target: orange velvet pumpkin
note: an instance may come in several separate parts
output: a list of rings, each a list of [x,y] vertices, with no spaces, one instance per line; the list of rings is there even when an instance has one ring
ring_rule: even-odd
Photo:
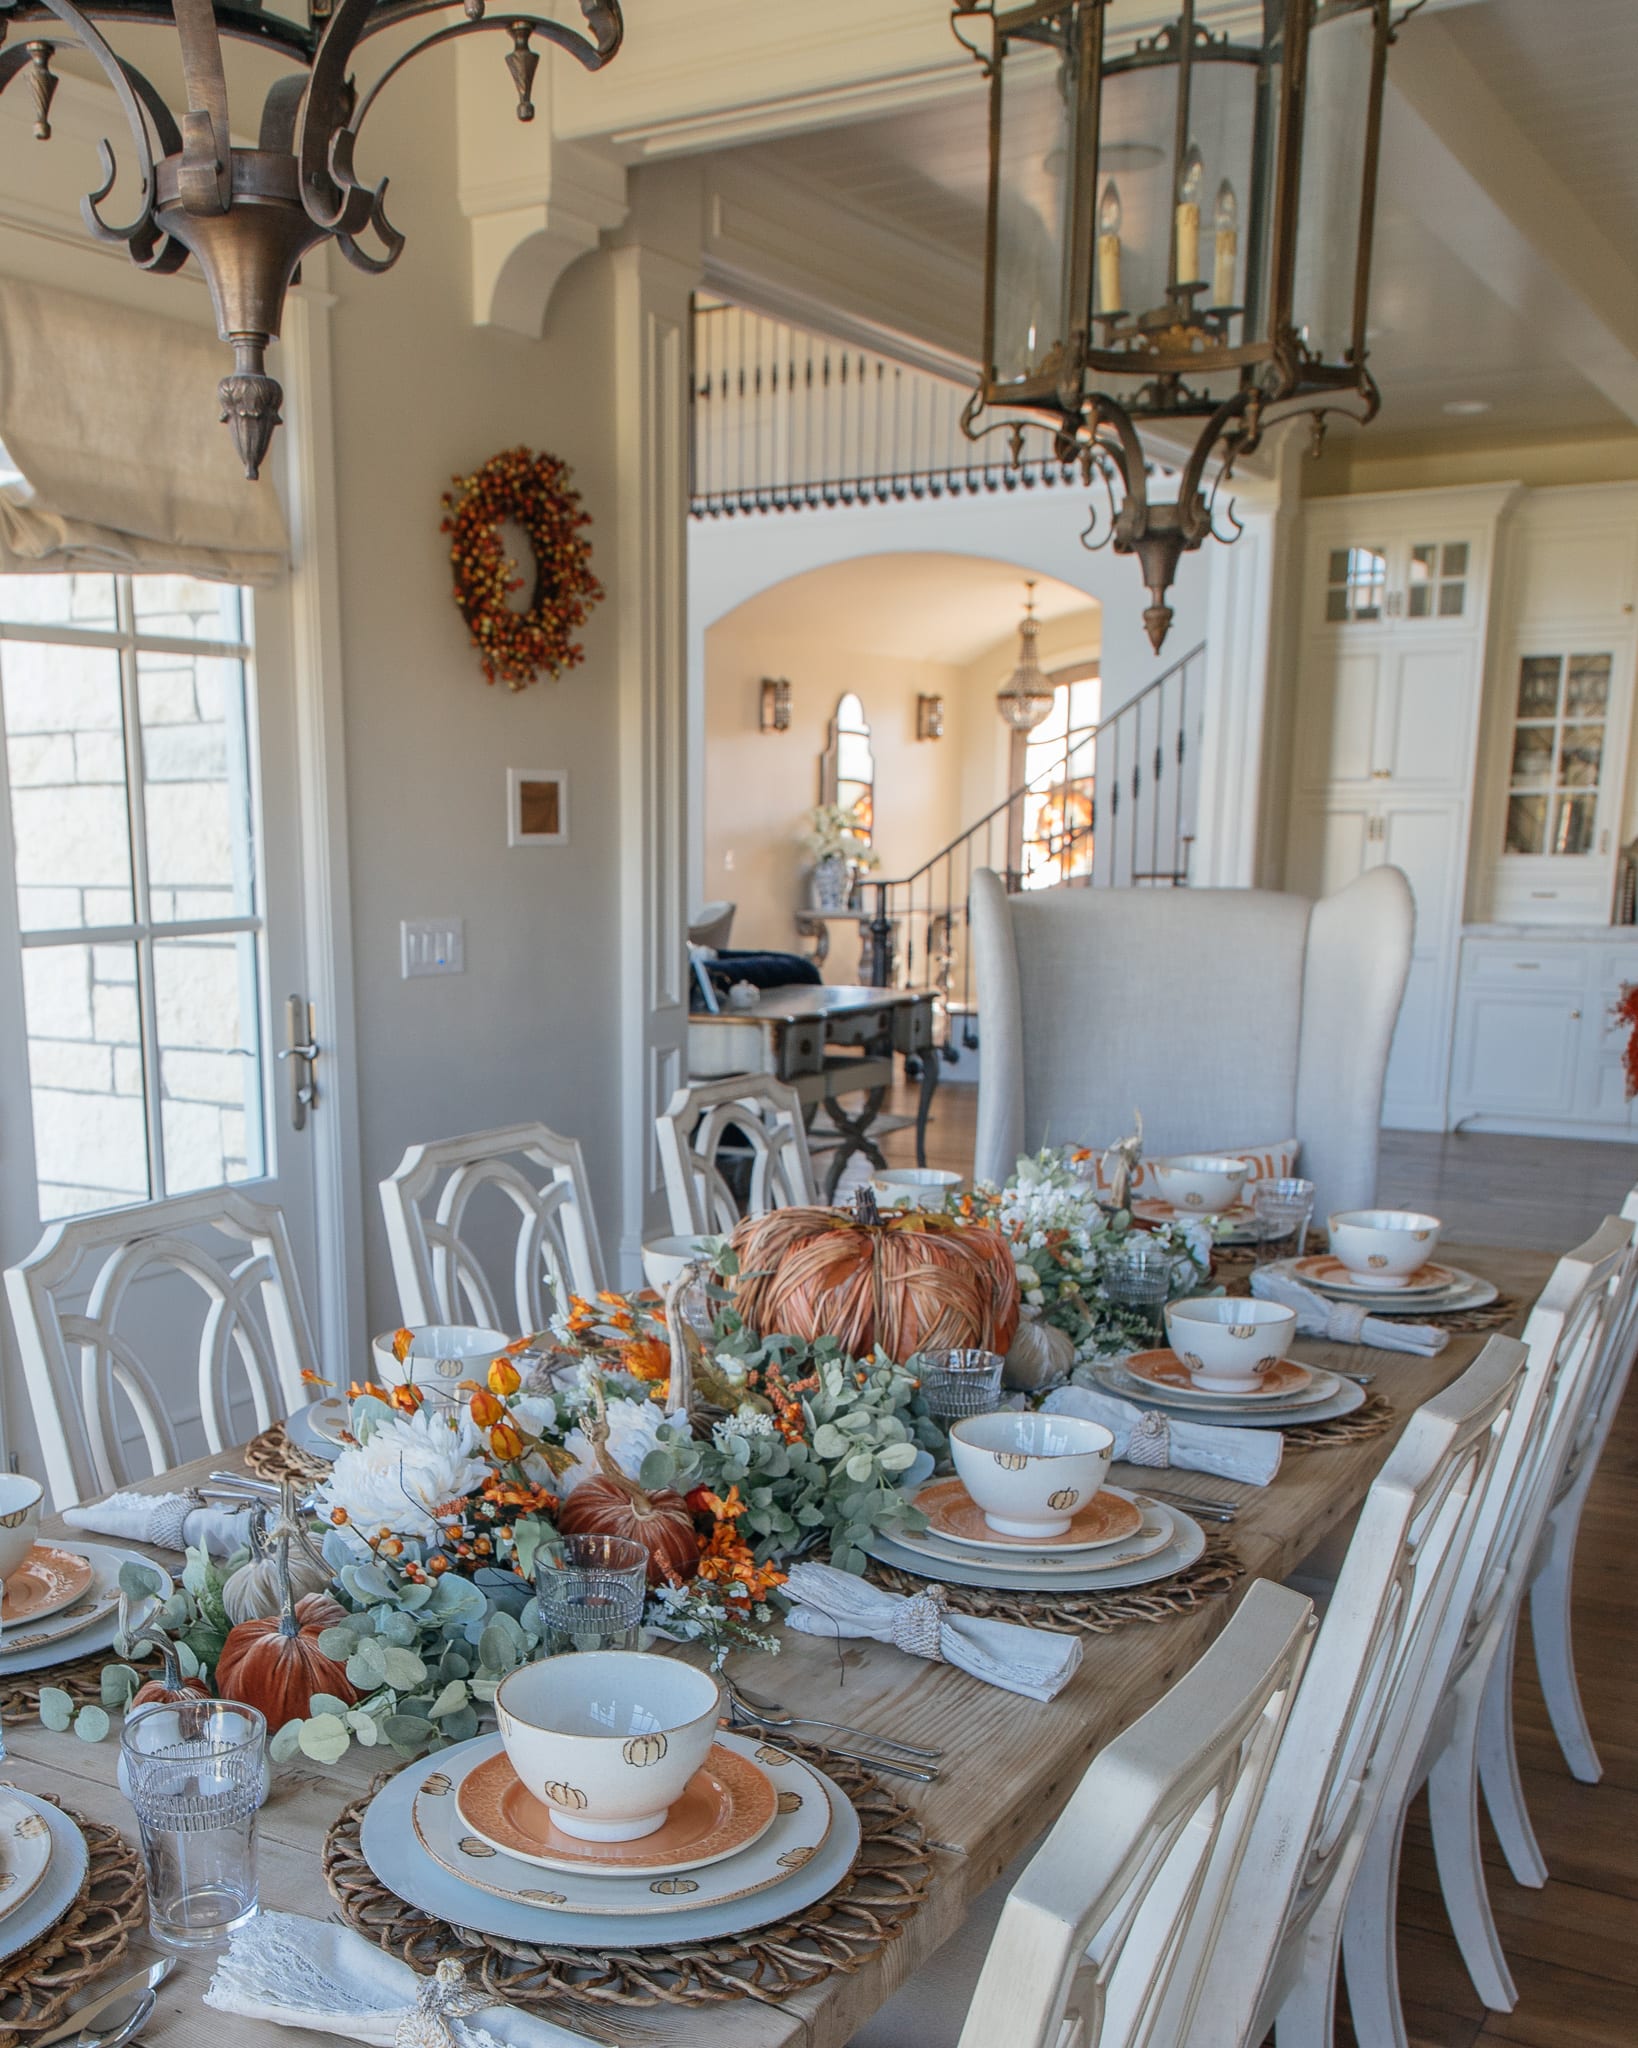
[[[322,1654],[316,1638],[327,1628],[347,1619],[345,1610],[327,1594],[308,1594],[296,1603],[287,1599],[281,1615],[240,1622],[230,1631],[217,1665],[216,1678],[220,1696],[260,1709],[272,1731],[291,1719],[306,1718],[313,1693],[331,1694],[352,1706],[361,1696],[349,1680],[344,1665]]]
[[[747,1323],[761,1335],[785,1334],[811,1341],[833,1335],[851,1357],[868,1357],[876,1348],[901,1364],[918,1352],[978,1348],[1006,1354],[1017,1327],[1019,1300],[1012,1252],[999,1233],[940,1213],[875,1211],[873,1202],[862,1202],[858,1215],[812,1207],[787,1207],[744,1220],[733,1233],[732,1244],[739,1261],[734,1303]]]
[[[649,1552],[648,1579],[651,1586],[693,1577],[698,1568],[701,1546],[688,1503],[670,1488],[649,1492],[622,1473],[607,1448],[608,1428],[606,1404],[600,1380],[592,1380],[593,1412],[583,1417],[581,1427],[593,1450],[600,1472],[581,1481],[562,1501],[555,1519],[561,1533],[618,1537],[643,1545]]]
[[[184,1678],[181,1673],[180,1662],[174,1647],[168,1639],[157,1637],[138,1637],[132,1647],[158,1649],[162,1658],[162,1671],[139,1686],[129,1701],[129,1710],[152,1703],[174,1704],[191,1699],[212,1697],[209,1686],[200,1678]]]

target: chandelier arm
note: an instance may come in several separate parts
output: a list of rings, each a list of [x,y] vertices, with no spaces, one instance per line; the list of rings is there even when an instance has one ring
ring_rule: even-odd
[[[1188,508],[1202,503],[1201,485],[1207,463],[1231,422],[1246,411],[1248,394],[1243,389],[1218,406],[1200,433],[1181,473],[1178,495],[1179,505]],[[1208,507],[1206,523],[1209,528],[1210,520]]]
[[[272,14],[252,8],[220,5],[216,13],[220,31],[237,39],[272,48],[304,66],[311,62],[313,45],[307,31]],[[171,28],[175,22],[170,0],[121,0],[117,8],[99,8],[113,20]],[[20,24],[41,20],[56,11],[49,0],[17,0],[8,11],[0,0],[0,19]]]
[[[1092,419],[1095,441],[1107,461],[1112,462],[1119,473],[1125,496],[1122,513],[1140,521],[1146,516],[1148,507],[1147,468],[1139,435],[1131,418],[1122,405],[1098,393],[1092,400]]]
[[[464,20],[435,30],[397,56],[366,91],[349,126],[355,138],[384,87],[409,62],[431,48],[470,35],[499,30],[527,29],[532,35],[548,40],[587,61],[585,54],[589,46],[571,30],[541,17],[515,13],[488,15],[479,20]],[[414,14],[432,12],[452,4],[458,4],[458,0],[429,0],[428,6],[400,9],[400,18],[407,19]]]
[[[356,268],[368,274],[378,275],[391,268],[397,261],[405,245],[405,237],[391,224],[385,212],[384,201],[388,180],[383,179],[375,190],[369,223],[385,246],[385,253],[378,257],[366,251],[353,233],[338,233],[336,240],[347,260]],[[331,154],[332,169],[340,183],[352,184],[352,151],[356,138],[356,130],[348,129],[340,132],[333,140]]]
[[[623,41],[624,27],[619,0],[580,0],[581,11],[592,31],[591,40],[557,22],[533,18],[509,16],[490,22],[472,20],[428,38],[394,61],[372,89],[370,98],[409,57],[454,33],[468,32],[486,26],[505,26],[513,19],[528,19],[531,31],[568,52],[589,71],[600,69],[615,57]],[[357,39],[360,43],[383,30],[462,4],[466,0],[400,0],[400,4],[376,8]]]
[[[994,0],[954,0],[950,25],[955,40],[977,60],[983,77],[987,80],[994,75],[993,51],[995,27]],[[963,34],[961,23],[968,21],[989,21],[991,33],[991,49],[987,51]]]
[[[232,149],[227,86],[219,36],[211,0],[174,0],[174,18],[182,61],[187,110],[182,119],[183,145],[177,187],[184,209],[193,214],[226,214],[232,198]]]
[[[335,141],[354,116],[354,93],[346,72],[367,24],[374,0],[337,0],[313,60],[309,82],[296,125],[295,148],[303,207],[316,225],[333,234],[356,235],[368,225],[380,203],[378,192],[357,184],[338,185],[331,171]]]
[[[152,253],[155,194],[154,155],[144,109],[159,99],[153,87],[144,79],[140,99],[132,80],[140,76],[121,59],[72,0],[44,0],[50,11],[71,33],[71,38],[50,38],[83,48],[104,71],[130,127],[139,167],[142,207],[135,219],[126,227],[110,227],[96,210],[112,188],[115,177],[115,162],[111,146],[104,140],[100,146],[104,183],[94,192],[81,198],[81,213],[89,231],[100,241],[126,244],[135,257],[140,243],[146,255]]]

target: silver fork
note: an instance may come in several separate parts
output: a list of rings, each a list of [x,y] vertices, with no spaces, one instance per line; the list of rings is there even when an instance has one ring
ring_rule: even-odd
[[[1145,1496],[1165,1506],[1176,1508],[1199,1518],[1221,1524],[1229,1524],[1237,1518],[1238,1506],[1228,1501],[1194,1497],[1160,1490],[1146,1486],[1139,1498]]]
[[[920,1747],[855,1726],[815,1717],[789,1715],[777,1702],[751,1692],[731,1681],[726,1681],[730,1697],[751,1717],[769,1728],[780,1729],[796,1726],[814,1726],[826,1728],[926,1764],[936,1764],[946,1753],[940,1749]]]

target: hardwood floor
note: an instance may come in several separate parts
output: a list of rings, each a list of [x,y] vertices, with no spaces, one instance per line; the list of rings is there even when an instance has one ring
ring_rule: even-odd
[[[1527,1626],[1522,1630],[1514,1705],[1526,1795],[1551,1877],[1539,1892],[1515,1885],[1486,1826],[1486,1858],[1492,1904],[1520,1997],[1512,2013],[1487,2013],[1473,1992],[1444,1915],[1423,1803],[1412,1812],[1399,1897],[1399,1959],[1410,2048],[1473,2048],[1473,2044],[1512,2043],[1517,2048],[1634,2048],[1638,2041],[1638,1653],[1638,1384],[1635,1379],[1591,1493],[1582,1526],[1574,1595],[1577,1659],[1584,1699],[1605,1772],[1599,1785],[1573,1781],[1556,1746],[1536,1682]],[[1455,1240],[1569,1248],[1616,1210],[1638,1174],[1634,1147],[1596,1142],[1385,1132],[1380,1183],[1382,1201],[1430,1209]],[[941,1087],[929,1131],[928,1164],[970,1171],[977,1102],[973,1086]],[[883,1148],[896,1163],[914,1163],[914,1133],[894,1132]],[[1354,2041],[1345,2016],[1337,2032],[1340,2048]]]

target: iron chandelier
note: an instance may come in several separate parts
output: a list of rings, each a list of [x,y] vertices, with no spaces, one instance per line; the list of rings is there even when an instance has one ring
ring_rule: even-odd
[[[1101,476],[1110,498],[1105,533],[1090,544],[1137,555],[1150,596],[1144,624],[1157,652],[1173,618],[1167,597],[1181,557],[1213,536],[1216,493],[1273,422],[1301,411],[1314,415],[1316,439],[1330,410],[1368,422],[1380,400],[1366,363],[1366,317],[1385,63],[1397,27],[1422,0],[1394,11],[1393,0],[1249,0],[1226,6],[1183,0],[1178,15],[1148,35],[1118,28],[1115,0],[953,0],[952,30],[980,62],[990,86],[983,371],[964,420],[969,435],[1005,430],[1021,450],[1021,423],[983,420],[987,409],[1017,410],[1053,425],[1058,458]],[[1189,443],[1173,501],[1156,501],[1138,422],[1153,422]]]
[[[333,238],[353,265],[372,273],[391,268],[404,244],[385,213],[386,178],[372,186],[354,172],[359,131],[385,84],[421,50],[491,29],[511,37],[504,59],[516,90],[518,120],[531,121],[536,38],[566,50],[590,71],[602,68],[619,50],[623,32],[619,0],[578,0],[589,36],[530,13],[486,13],[487,0],[305,0],[305,22],[276,13],[253,0],[0,0],[0,92],[22,75],[32,87],[36,137],[49,140],[56,50],[82,48],[99,64],[128,121],[140,184],[140,206],[129,224],[111,225],[100,211],[117,179],[114,153],[106,140],[101,145],[102,184],[81,202],[87,227],[99,241],[125,244],[139,268],[170,275],[194,254],[210,288],[220,336],[234,348],[234,369],[218,386],[221,405],[249,478],[256,478],[280,416],[281,387],[265,370],[266,347],[279,334],[285,295],[308,251]],[[277,80],[266,93],[254,149],[232,144],[222,38],[244,39],[292,60],[302,69]],[[114,52],[100,25],[173,25],[180,48],[186,105],[179,118],[144,74]],[[461,5],[465,19],[444,25],[395,55],[363,91],[348,72],[359,47],[376,32]],[[373,231],[375,252],[360,240]]]

